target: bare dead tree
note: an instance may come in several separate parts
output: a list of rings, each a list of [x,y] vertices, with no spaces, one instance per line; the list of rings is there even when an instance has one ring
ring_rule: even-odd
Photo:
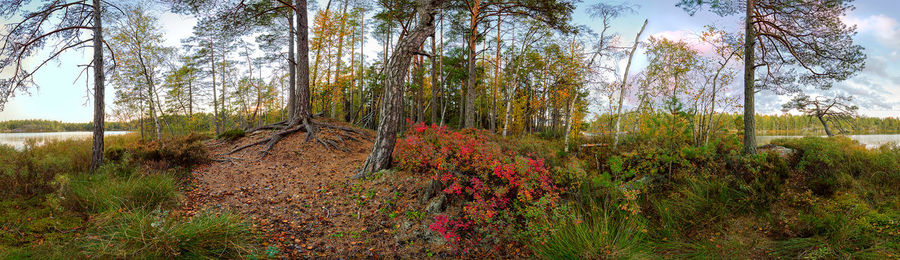
[[[103,49],[106,44],[102,35],[103,5],[112,6],[100,0],[58,1],[36,4],[32,4],[32,0],[2,0],[0,4],[0,16],[8,18],[22,18],[19,21],[6,25],[0,46],[0,71],[4,75],[0,80],[0,110],[18,92],[29,94],[31,88],[38,88],[34,80],[34,74],[50,62],[55,60],[66,51],[90,46],[93,50],[93,57],[78,76],[87,72],[89,68],[93,68],[94,85],[93,90],[94,106],[91,169],[97,169],[103,162],[105,115],[104,92],[105,72],[104,63]],[[40,60],[36,64],[25,61],[36,57]],[[42,51],[48,51],[48,56],[41,56]],[[113,55],[114,66],[116,57]],[[86,35],[86,31],[92,32]]]
[[[852,97],[839,95],[831,98],[822,96],[817,96],[813,98],[804,94],[795,97],[790,101],[783,105],[782,111],[787,112],[795,110],[808,116],[816,118],[822,124],[827,135],[832,136],[834,135],[829,126],[829,122],[841,132],[847,132],[842,126],[850,124],[851,120],[857,116],[858,107],[850,104]]]

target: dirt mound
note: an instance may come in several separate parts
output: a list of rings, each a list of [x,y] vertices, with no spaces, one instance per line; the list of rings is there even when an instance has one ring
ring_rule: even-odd
[[[340,137],[336,130],[320,128],[317,134],[321,139],[341,140],[339,149],[329,149],[314,141],[306,141],[306,133],[299,132],[282,139],[266,157],[260,158],[259,153],[263,146],[252,147],[231,155],[225,155],[232,149],[270,136],[272,132],[260,132],[232,142],[211,142],[208,147],[212,161],[194,169],[191,188],[187,193],[187,213],[205,209],[231,210],[249,217],[267,237],[268,252],[287,257],[399,257],[406,258],[438,254],[442,247],[429,243],[402,239],[410,236],[408,223],[416,223],[412,237],[424,238],[428,228],[421,225],[425,215],[413,206],[419,188],[430,180],[410,176],[402,177],[392,173],[387,183],[381,175],[381,181],[351,180],[354,170],[363,164],[372,147],[372,142],[365,137],[355,141]],[[331,124],[353,127],[336,121],[326,121]],[[362,130],[373,136],[372,131]],[[404,227],[395,224],[400,221]]]

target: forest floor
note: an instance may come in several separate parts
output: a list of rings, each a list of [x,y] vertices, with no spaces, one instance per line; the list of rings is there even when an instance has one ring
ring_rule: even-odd
[[[249,217],[265,238],[263,243],[270,255],[279,255],[293,258],[342,256],[350,258],[371,257],[405,258],[447,253],[436,243],[419,242],[411,237],[421,238],[428,230],[423,223],[410,228],[411,222],[424,223],[425,216],[415,202],[420,189],[428,180],[392,173],[390,177],[380,176],[375,180],[352,180],[355,169],[364,162],[372,146],[371,140],[344,140],[339,149],[329,149],[314,141],[306,141],[306,133],[300,132],[283,138],[268,155],[260,159],[259,152],[264,146],[252,147],[231,155],[226,155],[232,148],[271,136],[271,132],[259,132],[233,142],[214,141],[208,144],[211,158],[218,159],[196,167],[186,195],[185,211],[189,215],[204,209],[228,210]],[[319,128],[318,137],[333,140],[339,139],[333,129]],[[335,120],[327,123],[350,126]],[[404,222],[401,229],[397,222]]]

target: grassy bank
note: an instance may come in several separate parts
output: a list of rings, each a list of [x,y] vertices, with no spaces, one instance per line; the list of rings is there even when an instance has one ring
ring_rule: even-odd
[[[189,177],[189,168],[206,157],[201,138],[194,136],[182,137],[153,142],[139,142],[136,134],[106,137],[108,162],[95,172],[89,172],[90,140],[72,140],[52,141],[39,146],[29,142],[21,152],[6,146],[0,146],[0,185],[7,188],[0,192],[0,259],[36,258],[40,259],[103,258],[237,258],[254,256],[259,242],[250,224],[237,216],[226,212],[201,212],[194,214],[179,212],[182,185]]]
[[[799,139],[781,139],[772,143],[793,149],[783,154],[765,151],[751,157],[739,154],[740,144],[734,139],[721,139],[700,147],[673,144],[669,141],[650,138],[635,138],[622,145],[618,151],[605,150],[578,154],[578,160],[582,166],[589,166],[591,161],[599,161],[597,170],[588,170],[581,183],[571,186],[570,201],[578,211],[577,220],[551,223],[555,230],[548,240],[532,244],[536,254],[546,258],[630,258],[634,257],[723,258],[886,259],[900,257],[900,155],[900,148],[886,146],[872,151],[845,137],[825,138],[808,137]]]
[[[412,172],[439,181],[449,204],[458,207],[433,216],[431,230],[440,233],[457,254],[462,256],[512,243],[527,244],[534,255],[547,259],[720,258],[888,259],[900,256],[900,155],[900,148],[887,146],[871,150],[846,137],[783,139],[772,142],[784,147],[773,150],[761,149],[759,154],[747,156],[740,153],[742,146],[736,136],[722,135],[701,146],[693,146],[689,136],[676,131],[626,136],[615,151],[609,146],[582,147],[563,152],[561,142],[532,137],[502,138],[486,132],[468,130],[454,131],[436,127],[414,126],[399,142],[395,155],[399,170]],[[607,139],[579,140],[574,143],[612,143]]]

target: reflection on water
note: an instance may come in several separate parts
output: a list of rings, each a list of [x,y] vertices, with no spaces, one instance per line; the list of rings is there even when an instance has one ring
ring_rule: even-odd
[[[900,143],[900,134],[876,134],[874,135],[845,135],[848,137],[859,142],[864,145],[868,148],[876,148],[884,144],[891,143]],[[757,136],[756,140],[758,145],[762,145],[769,144],[772,140],[776,139],[787,138],[800,138],[805,136]]]
[[[80,132],[56,132],[34,133],[0,133],[0,145],[6,145],[13,146],[15,149],[19,150],[23,149],[26,139],[36,139],[38,144],[51,140],[78,139],[90,139],[93,133],[86,131]],[[129,131],[105,131],[105,136],[126,134]]]

